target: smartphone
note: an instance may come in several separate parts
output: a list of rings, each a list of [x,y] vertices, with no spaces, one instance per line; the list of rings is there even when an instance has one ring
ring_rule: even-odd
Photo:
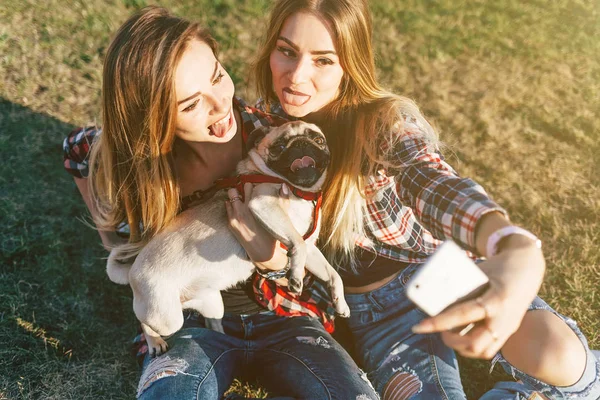
[[[445,241],[427,261],[411,278],[407,283],[406,290],[407,296],[413,303],[430,316],[435,316],[453,304],[477,297],[487,289],[489,282],[488,278],[483,272],[466,254],[458,245],[451,241]]]

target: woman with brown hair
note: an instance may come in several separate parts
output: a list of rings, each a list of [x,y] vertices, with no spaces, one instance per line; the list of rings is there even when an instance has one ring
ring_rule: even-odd
[[[271,13],[266,38],[255,66],[258,90],[267,111],[316,123],[325,133],[333,156],[324,195],[321,247],[343,277],[351,313],[349,321],[356,357],[383,399],[465,399],[454,350],[465,356],[492,359],[521,382],[500,382],[483,399],[518,399],[539,396],[595,399],[600,396],[600,365],[588,348],[586,340],[573,321],[558,314],[536,296],[543,279],[545,264],[540,241],[531,233],[512,224],[503,210],[472,180],[460,177],[441,155],[437,135],[412,101],[384,90],[376,80],[372,41],[372,21],[366,0],[278,0]],[[406,298],[405,283],[444,240],[452,240],[485,260],[479,264],[490,280],[489,289],[476,299],[455,306],[429,319]],[[453,330],[474,323],[470,332]]]
[[[134,257],[148,241],[167,226],[182,209],[199,204],[217,179],[228,176],[245,154],[244,144],[248,133],[257,127],[280,122],[234,98],[233,82],[218,60],[215,40],[197,24],[170,14],[163,8],[149,7],[134,15],[121,26],[108,50],[103,71],[103,131],[92,128],[75,131],[65,140],[65,168],[75,176],[76,183],[98,226],[104,245],[108,248],[118,247]],[[310,313],[297,312],[295,319],[280,316],[254,302],[252,287],[246,284],[235,290],[224,293],[226,313],[223,319],[224,334],[206,328],[203,317],[186,310],[183,328],[167,339],[169,350],[158,358],[146,353],[137,395],[141,398],[180,399],[185,398],[220,399],[235,377],[257,379],[275,398],[332,399],[376,398],[374,391],[350,357],[331,337],[317,318],[309,318]],[[284,253],[274,251],[276,243],[254,220],[235,189],[231,189],[226,206],[232,230],[260,270],[279,269],[288,262]],[[251,192],[251,186],[245,188],[247,197]]]

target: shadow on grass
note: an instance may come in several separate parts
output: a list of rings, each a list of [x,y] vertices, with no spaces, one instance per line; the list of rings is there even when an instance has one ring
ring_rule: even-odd
[[[137,381],[135,362],[129,353],[129,339],[136,334],[135,318],[131,310],[130,289],[109,282],[104,271],[104,251],[101,247],[97,233],[83,223],[88,214],[73,181],[62,167],[62,138],[75,127],[49,116],[0,98],[0,186],[0,326],[0,359],[12,361],[0,364],[0,392],[11,398],[132,398]]]

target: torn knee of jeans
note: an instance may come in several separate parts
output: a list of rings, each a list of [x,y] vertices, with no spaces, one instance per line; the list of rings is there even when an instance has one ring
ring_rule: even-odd
[[[417,375],[412,369],[406,368],[394,369],[395,374],[390,379],[385,386],[382,395],[382,400],[394,400],[407,399],[421,392],[423,384]]]
[[[309,344],[309,345],[322,347],[327,349],[331,348],[331,344],[324,337],[320,336],[317,338],[309,336],[300,336],[296,338],[300,343]]]
[[[140,397],[143,392],[147,389],[155,382],[161,379],[175,376],[186,371],[190,365],[185,360],[181,359],[173,359],[166,355],[155,358],[146,366],[138,384],[137,393],[136,397]]]

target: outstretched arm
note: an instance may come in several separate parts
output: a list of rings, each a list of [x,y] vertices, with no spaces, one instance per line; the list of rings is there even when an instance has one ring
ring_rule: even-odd
[[[517,331],[529,306],[537,294],[542,283],[545,270],[545,261],[541,250],[535,240],[519,234],[508,235],[498,243],[496,255],[488,254],[487,245],[491,235],[500,229],[512,225],[503,214],[492,212],[483,216],[476,225],[475,240],[477,251],[489,259],[479,265],[490,279],[490,287],[481,297],[456,305],[435,317],[425,320],[412,329],[418,333],[441,332],[445,343],[464,356],[482,358],[490,358],[500,350],[512,334]],[[473,322],[479,322],[466,336],[450,330],[468,325]]]

